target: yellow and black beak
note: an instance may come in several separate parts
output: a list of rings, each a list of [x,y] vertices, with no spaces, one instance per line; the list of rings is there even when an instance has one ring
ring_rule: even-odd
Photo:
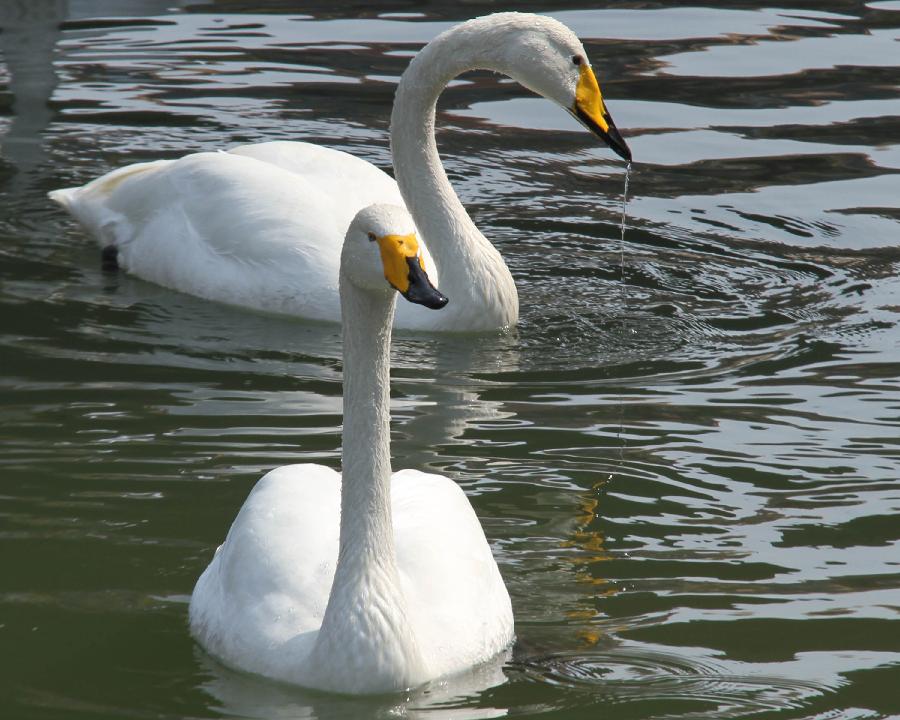
[[[570,111],[582,124],[598,136],[615,152],[627,162],[631,162],[632,157],[631,152],[615,125],[605,105],[600,89],[593,71],[586,62],[582,61],[580,65],[580,75],[576,90],[576,99]]]
[[[426,273],[423,260],[420,255],[415,234],[407,235],[387,235],[374,238],[378,243],[384,270],[385,279],[409,301],[433,309],[443,308],[449,300],[432,285]]]

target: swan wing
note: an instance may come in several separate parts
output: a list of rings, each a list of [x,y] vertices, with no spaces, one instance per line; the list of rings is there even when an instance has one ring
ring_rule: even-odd
[[[414,470],[402,470],[392,476],[392,508],[398,566],[411,617],[426,662],[436,675],[450,674],[489,659],[509,645],[513,639],[513,618],[509,596],[477,516],[461,488],[447,478]]]
[[[222,544],[197,583],[190,603],[190,625],[193,636],[210,652],[232,666],[271,677],[297,682],[321,624],[333,579],[338,550],[340,503],[340,475],[327,467],[310,463],[278,467],[259,480],[245,501]]]

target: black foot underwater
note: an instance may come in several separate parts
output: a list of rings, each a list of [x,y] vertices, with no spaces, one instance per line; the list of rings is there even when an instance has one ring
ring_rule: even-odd
[[[115,272],[119,270],[119,266],[117,257],[118,253],[117,248],[113,245],[108,245],[101,250],[101,270],[108,272]]]

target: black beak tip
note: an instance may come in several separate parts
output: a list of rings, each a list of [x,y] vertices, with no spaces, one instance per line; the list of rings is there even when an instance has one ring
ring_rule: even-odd
[[[417,258],[408,258],[407,262],[410,269],[409,279],[410,283],[406,291],[402,293],[403,297],[410,302],[435,310],[441,309],[448,304],[449,299],[434,287],[421,267]]]
[[[417,285],[410,285],[409,289],[404,293],[402,293],[403,297],[410,302],[421,305],[427,308],[435,310],[441,309],[448,304],[449,299],[433,287],[424,287]]]
[[[449,301],[449,299],[441,293],[435,289],[432,294],[425,300],[419,303],[426,307],[435,310],[440,309],[447,305]]]
[[[629,148],[623,137],[619,133],[613,125],[609,126],[610,132],[607,141],[611,150],[626,162],[631,163],[631,148]]]
[[[632,160],[632,156],[631,151],[624,139],[616,127],[608,113],[603,116],[609,129],[605,131],[585,113],[576,106],[570,113],[584,125],[589,130],[600,138],[606,145],[629,164]]]
[[[629,163],[632,161],[632,156],[631,151],[624,139],[612,121],[611,117],[607,114],[605,118],[608,124],[609,131],[603,134],[602,138],[615,153]]]
[[[632,155],[630,150],[623,140],[620,145],[618,144],[610,146],[612,150],[624,160],[628,163],[632,163]]]

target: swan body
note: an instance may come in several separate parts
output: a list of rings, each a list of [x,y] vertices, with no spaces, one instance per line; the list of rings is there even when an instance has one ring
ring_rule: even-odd
[[[463,491],[448,478],[408,469],[391,474],[389,436],[389,340],[395,293],[385,279],[412,301],[437,309],[448,301],[421,278],[408,281],[405,274],[427,266],[414,246],[414,225],[405,211],[397,206],[374,206],[361,211],[348,230],[340,272],[344,344],[344,390],[343,475],[316,464],[286,465],[267,474],[253,488],[219,549],[197,583],[190,604],[191,633],[213,655],[232,667],[301,686],[346,693],[374,693],[407,689],[486,661],[509,646],[513,639],[513,618],[509,597],[478,520]],[[399,259],[384,248],[398,238],[407,251]]]
[[[177,159],[135,164],[112,172],[78,189],[57,191],[51,196],[72,212],[83,226],[91,230],[103,247],[116,247],[118,267],[166,287],[185,290],[199,297],[268,312],[324,321],[339,321],[338,271],[342,238],[359,208],[376,203],[403,204],[395,181],[372,164],[347,153],[307,143],[281,141],[240,146],[225,152],[201,152]],[[410,314],[403,327],[427,329],[428,310],[409,303],[398,308]],[[425,247],[421,251],[431,269],[433,260]],[[432,269],[433,282],[439,283],[438,273]],[[345,201],[348,192],[354,199],[354,205]]]
[[[52,191],[49,196],[69,211],[104,247],[115,247],[120,267],[145,279],[209,299],[261,310],[320,320],[339,321],[338,270],[343,236],[357,211],[373,203],[405,204],[414,220],[433,274],[455,303],[438,315],[413,304],[399,307],[395,326],[415,330],[479,331],[511,327],[518,319],[518,296],[513,279],[501,255],[475,226],[448,182],[434,140],[435,101],[448,82],[467,69],[489,69],[511,76],[528,88],[560,104],[627,160],[631,154],[609,115],[582,44],[568,28],[551,18],[523,13],[499,13],[464,22],[439,35],[414,58],[399,82],[391,119],[391,145],[396,181],[374,166],[348,154],[306,143],[276,142],[241,146],[222,153],[196,153],[177,160],[135,164],[109,173],[83,186]]]

